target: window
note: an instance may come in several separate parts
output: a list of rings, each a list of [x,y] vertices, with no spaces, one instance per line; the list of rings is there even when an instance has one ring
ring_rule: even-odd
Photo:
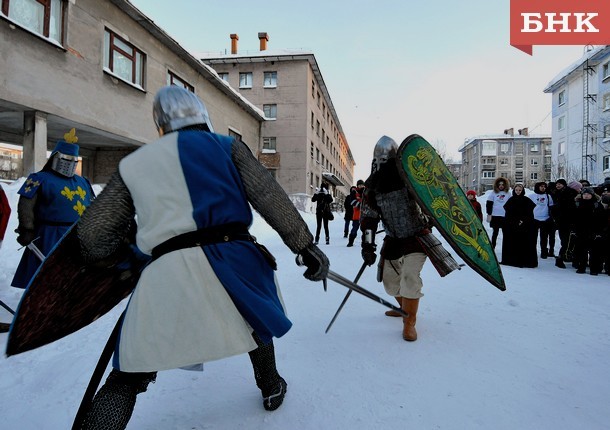
[[[502,153],[508,153],[509,151],[509,144],[507,143],[502,143],[501,145],[501,149],[500,149]]]
[[[609,63],[605,63],[602,67],[602,80],[606,79],[606,78],[610,77],[610,61]]]
[[[565,149],[565,142],[563,140],[558,142],[558,154],[563,154]]]
[[[605,171],[610,170],[610,156],[604,156],[602,160],[602,169]]]
[[[565,90],[562,90],[558,95],[558,105],[560,106],[564,104],[566,100],[565,99]]]
[[[521,157],[517,156],[516,158],[515,156],[515,168],[518,169],[522,169],[524,164],[524,162],[523,157]]]
[[[523,182],[523,172],[516,172],[515,174],[515,178],[516,182]]]
[[[565,116],[562,116],[558,118],[558,125],[557,127],[559,131],[564,130],[565,128]]]
[[[317,119],[316,121],[316,133],[319,137],[320,133],[320,123]]]
[[[508,158],[501,158],[500,161],[500,165],[503,166],[507,166],[508,164]]]
[[[276,150],[276,137],[263,137],[263,151],[270,151],[275,152]]]
[[[539,150],[539,144],[537,143],[532,143],[530,146],[530,152],[538,152]]]
[[[244,73],[239,73],[239,88],[252,88],[252,72],[246,72]]]
[[[188,83],[184,80],[180,78],[172,72],[168,70],[167,79],[167,85],[175,85],[185,89],[189,91],[194,92],[194,87]]]
[[[494,178],[495,176],[495,171],[482,171],[482,178],[485,179]]]
[[[314,126],[314,114],[315,113],[311,112],[311,127],[313,130]]]
[[[264,72],[264,81],[263,83],[264,87],[269,88],[275,88],[277,85],[277,72]]]
[[[275,104],[263,104],[263,109],[265,116],[266,117],[270,119],[276,119],[277,117],[277,105]]]
[[[61,44],[62,43],[63,13],[63,2],[60,0],[2,0],[2,13],[16,23],[31,31]]]
[[[223,81],[228,82],[229,80],[229,73],[225,72],[221,72],[223,73],[218,73],[218,75]]]
[[[312,142],[310,142],[311,146],[310,144],[310,155],[313,160],[314,157],[314,143]]]
[[[608,124],[604,126],[603,131],[603,139],[610,138],[610,124]]]
[[[233,137],[238,141],[242,141],[242,135],[239,133],[230,128],[229,127],[228,134],[229,136]]]
[[[533,180],[537,180],[538,178],[538,174],[537,172],[534,172],[530,173],[530,179]]]
[[[482,150],[481,155],[484,156],[489,156],[496,155],[496,150],[497,142],[493,140],[483,140],[482,143]]]
[[[530,159],[530,165],[533,166],[538,166],[539,162],[538,159],[534,158]]]
[[[603,95],[602,108],[604,111],[610,109],[610,93],[607,93]]]
[[[104,45],[104,68],[123,80],[143,88],[143,82],[145,55],[135,47],[116,34],[105,28]]]

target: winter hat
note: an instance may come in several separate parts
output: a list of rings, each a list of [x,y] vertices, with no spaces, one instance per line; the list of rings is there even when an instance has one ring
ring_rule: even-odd
[[[595,194],[593,188],[591,187],[583,187],[581,191],[581,194],[586,194],[584,193],[591,194],[593,196]]]
[[[360,180],[357,181],[357,185],[365,185],[364,181],[360,179]]]
[[[558,184],[562,184],[565,187],[567,187],[567,183],[565,179],[559,179],[554,183]]]
[[[468,190],[466,194],[467,195],[474,195],[476,198],[477,194],[476,191],[472,190]]]
[[[578,192],[580,192],[582,188],[582,184],[580,182],[576,181],[573,181],[567,186],[577,191]]]

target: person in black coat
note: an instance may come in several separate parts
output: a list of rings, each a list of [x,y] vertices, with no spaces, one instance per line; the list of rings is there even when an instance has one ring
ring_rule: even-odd
[[[558,179],[555,184],[555,193],[553,196],[554,204],[551,210],[551,214],[556,224],[559,235],[560,243],[560,249],[556,259],[555,265],[560,268],[566,268],[564,261],[571,261],[571,256],[568,255],[569,241],[574,221],[575,202],[575,198],[579,193],[572,188],[568,187],[565,179]]]
[[[322,224],[323,224],[326,237],[326,244],[328,245],[330,240],[328,223],[331,211],[330,208],[330,204],[334,201],[328,189],[329,185],[325,182],[324,182],[317,193],[313,195],[312,202],[317,202],[316,209],[316,216],[317,226],[314,244],[318,245],[320,234]]]
[[[582,274],[586,273],[587,262],[589,263],[591,275],[596,275],[601,272],[603,264],[602,259],[604,244],[604,235],[606,231],[607,223],[607,218],[605,210],[600,197],[595,194],[593,188],[589,187],[583,187],[580,194],[576,197],[575,202],[576,206],[573,233],[576,239],[574,254],[574,262],[576,263],[577,273]]]
[[[353,207],[351,203],[352,201],[352,194],[356,192],[356,187],[352,186],[350,189],[350,193],[345,197],[344,204],[345,213],[344,218],[345,222],[344,227],[344,238],[347,238],[350,230],[350,224],[353,219]]]
[[[505,214],[501,264],[524,268],[522,267],[533,268],[538,266],[536,244],[536,232],[533,211],[536,205],[532,200],[526,197],[523,185],[519,183],[514,186],[512,195],[504,205]]]

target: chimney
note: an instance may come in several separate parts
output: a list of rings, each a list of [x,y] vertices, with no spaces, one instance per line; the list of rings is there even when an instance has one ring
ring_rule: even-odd
[[[504,134],[507,135],[514,136],[514,132],[513,128],[509,128],[504,130]]]
[[[238,42],[239,38],[237,34],[230,34],[231,42],[231,54],[237,54],[237,49],[238,51],[237,45],[238,47]]]
[[[265,32],[260,32],[259,31],[258,36],[260,43],[260,51],[265,51],[267,48],[267,43],[269,39],[269,37],[267,33]]]
[[[528,136],[528,128],[526,127],[527,128],[519,129],[518,131],[519,135]]]

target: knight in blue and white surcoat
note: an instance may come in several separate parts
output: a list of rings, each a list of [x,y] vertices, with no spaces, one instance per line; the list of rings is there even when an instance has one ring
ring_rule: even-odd
[[[143,271],[126,309],[113,359],[114,369],[96,396],[85,429],[124,428],[131,415],[137,394],[144,391],[159,370],[189,367],[202,363],[246,352],[250,355],[257,385],[262,391],[264,409],[276,410],[283,401],[287,385],[276,369],[272,338],[284,335],[291,326],[285,312],[274,273],[274,258],[249,235],[248,229],[253,220],[250,205],[277,231],[290,250],[300,255],[308,268],[304,275],[310,280],[323,280],[328,270],[328,259],[316,246],[306,224],[286,194],[265,168],[255,159],[247,146],[234,138],[213,133],[205,105],[192,93],[176,86],[162,88],[155,98],[153,113],[161,137],[124,158],[106,187],[76,227],[84,259],[91,262],[100,261],[113,253],[128,233],[126,228],[137,214],[136,244],[139,249],[153,258]]]

